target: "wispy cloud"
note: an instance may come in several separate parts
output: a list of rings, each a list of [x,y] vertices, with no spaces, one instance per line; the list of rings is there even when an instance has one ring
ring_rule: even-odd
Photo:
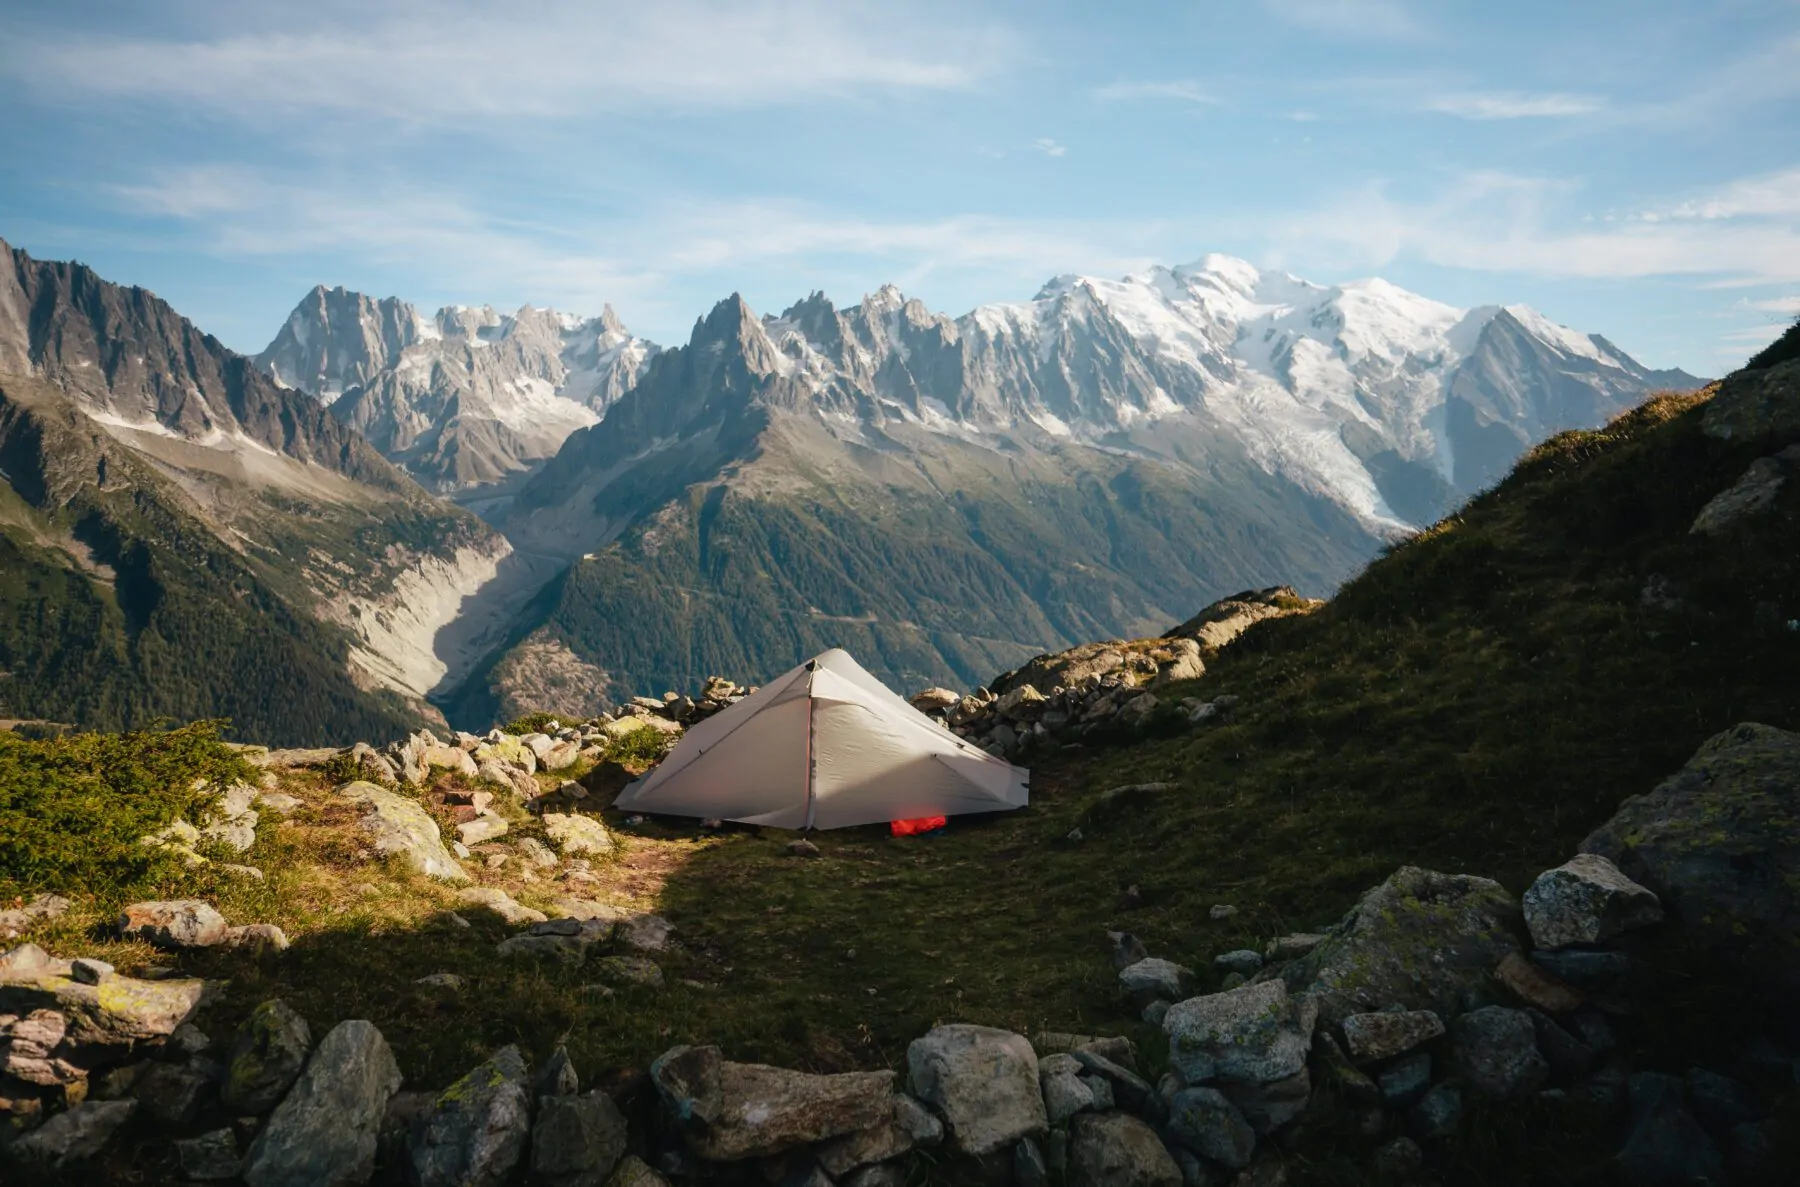
[[[1601,110],[1605,103],[1597,97],[1570,93],[1467,92],[1435,95],[1426,101],[1425,109],[1472,120],[1502,120],[1544,118],[1565,118],[1588,114]]]
[[[1194,80],[1118,82],[1098,89],[1094,92],[1096,98],[1107,101],[1172,100],[1198,104],[1217,104],[1219,100],[1210,95]]]
[[[1738,180],[1711,194],[1678,204],[1665,211],[1653,211],[1639,216],[1646,221],[1659,221],[1663,219],[1715,221],[1749,217],[1788,218],[1800,216],[1800,167],[1758,177]]]
[[[1051,138],[1046,137],[1034,140],[1032,147],[1045,155],[1055,158],[1065,156],[1068,148]]]
[[[109,33],[100,23],[79,32],[38,35],[26,27],[5,30],[13,51],[0,58],[0,71],[21,77],[61,103],[129,98],[175,103],[243,120],[312,110],[430,125],[487,117],[571,117],[608,109],[649,105],[678,108],[755,106],[871,91],[965,89],[1017,59],[1017,41],[1005,28],[914,7],[797,0],[769,7],[706,0],[611,1],[535,10],[529,20],[504,6],[402,0],[373,10],[333,0],[292,9],[201,0],[197,36],[136,37]]]
[[[1784,315],[1800,315],[1800,294],[1749,301],[1744,303],[1748,309]]]
[[[1426,35],[1426,29],[1410,7],[1401,0],[1263,0],[1264,7],[1278,18],[1294,26],[1323,35],[1354,40],[1409,41],[1421,39]]]

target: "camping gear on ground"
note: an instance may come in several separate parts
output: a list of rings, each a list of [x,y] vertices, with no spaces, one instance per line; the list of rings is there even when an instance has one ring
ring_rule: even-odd
[[[832,649],[763,686],[759,691],[692,727],[658,766],[624,790],[613,805],[620,810],[719,819],[789,829],[827,829],[936,816],[1003,811],[1027,805],[1029,773],[975,747],[918,711],[863,669],[842,649]]]
[[[890,821],[890,832],[895,837],[926,835],[941,831],[947,827],[947,817],[942,815],[920,818]]]

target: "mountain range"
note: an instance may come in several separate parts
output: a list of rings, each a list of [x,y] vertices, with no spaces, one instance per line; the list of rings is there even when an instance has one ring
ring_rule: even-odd
[[[1499,477],[1524,449],[1560,429],[1595,426],[1658,389],[1697,387],[1694,376],[1645,368],[1602,338],[1572,332],[1521,306],[1456,309],[1375,280],[1327,288],[1221,256],[1116,280],[1059,276],[1026,303],[988,305],[952,319],[889,286],[842,310],[817,293],[770,317],[733,295],[697,321],[686,345],[665,350],[627,332],[616,317],[452,307],[428,317],[404,301],[315,287],[255,361],[230,353],[149,294],[9,249],[0,302],[0,541],[9,550],[0,704],[14,715],[119,726],[155,716],[229,714],[280,741],[270,717],[297,687],[324,710],[308,737],[379,733],[364,721],[430,718],[428,698],[459,723],[530,709],[590,712],[595,700],[689,686],[718,670],[762,677],[828,645],[843,645],[892,684],[977,683],[1039,651],[1093,638],[1154,633],[1233,589],[1286,582],[1325,593],[1400,534],[1432,522]],[[247,671],[214,661],[254,639],[272,651]],[[196,671],[163,667],[159,658],[185,644],[200,657]]]

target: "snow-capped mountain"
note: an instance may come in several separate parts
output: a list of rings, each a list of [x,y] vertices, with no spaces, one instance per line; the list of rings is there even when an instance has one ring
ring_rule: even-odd
[[[331,404],[333,413],[427,485],[445,491],[488,485],[526,471],[554,453],[573,430],[591,424],[634,383],[658,348],[624,329],[609,306],[598,318],[587,318],[526,306],[509,316],[487,307],[448,306],[429,318],[407,302],[319,286],[305,296],[256,362],[279,383],[308,391]]]

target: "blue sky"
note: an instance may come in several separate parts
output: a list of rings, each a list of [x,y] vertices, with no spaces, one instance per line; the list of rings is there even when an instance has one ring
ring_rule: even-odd
[[[1791,0],[1427,3],[1422,0],[1228,0],[990,3],[962,0],[502,4],[167,0],[160,4],[9,0],[0,16],[0,236],[43,257],[84,259],[111,279],[148,286],[236,349],[260,350],[307,287],[323,281],[421,303],[545,304],[590,313],[609,301],[635,331],[676,343],[715,300],[734,290],[771,312],[817,288],[844,304],[890,280],[944,312],[1030,296],[1052,274],[1115,274],[1222,250],[1324,283],[1375,275],[1457,305],[1522,301],[1583,330],[1602,333],[1647,363],[1719,375],[1800,314],[1800,5]]]

